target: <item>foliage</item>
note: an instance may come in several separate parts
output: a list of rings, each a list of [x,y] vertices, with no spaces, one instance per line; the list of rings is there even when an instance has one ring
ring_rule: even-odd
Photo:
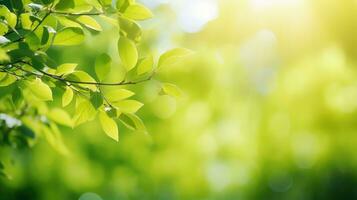
[[[135,92],[121,87],[137,84],[151,80],[157,72],[158,68],[154,67],[154,60],[152,56],[142,57],[137,49],[142,36],[142,31],[137,21],[146,20],[153,16],[149,9],[133,0],[119,0],[115,2],[107,0],[12,0],[1,2],[0,8],[0,113],[0,145],[8,145],[14,148],[22,148],[34,144],[34,139],[39,135],[43,135],[54,148],[65,155],[67,151],[63,144],[58,125],[74,128],[86,122],[98,118],[105,133],[111,138],[117,141],[119,140],[119,133],[117,121],[129,126],[133,130],[141,132],[147,132],[142,120],[135,114],[143,105],[140,101],[130,99]],[[63,63],[57,64],[48,52],[53,48],[63,48],[82,44],[88,34],[97,34],[103,30],[103,25],[98,21],[105,21],[104,26],[119,26],[118,54],[128,75],[125,79],[115,82],[108,82],[107,77],[113,67],[112,58],[108,53],[104,52],[97,56],[94,69],[96,76],[92,76],[89,72],[78,69],[77,63]],[[183,49],[176,49],[163,54],[160,59],[159,66],[171,64],[178,58],[191,53],[190,51]],[[163,92],[174,96],[178,95],[176,86],[163,84]],[[3,167],[0,162],[0,171]]]

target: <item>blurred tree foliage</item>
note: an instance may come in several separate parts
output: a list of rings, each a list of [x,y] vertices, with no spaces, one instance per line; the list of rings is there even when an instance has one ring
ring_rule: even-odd
[[[1,1],[0,10],[0,85],[1,89],[0,104],[0,145],[8,145],[14,148],[22,148],[33,145],[38,135],[43,135],[54,148],[63,154],[69,153],[63,143],[58,125],[70,127],[75,127],[93,119],[97,116],[104,132],[114,140],[119,141],[118,129],[116,119],[132,130],[145,133],[146,129],[142,121],[135,113],[144,105],[140,101],[128,99],[136,93],[120,86],[134,85],[151,80],[158,69],[174,63],[182,57],[192,52],[185,49],[174,49],[163,54],[160,58],[156,67],[152,56],[144,56],[140,55],[137,48],[142,36],[142,31],[137,21],[145,20],[152,17],[151,11],[143,5],[131,0],[121,0],[114,2],[106,0],[22,0],[13,0],[9,1]],[[65,63],[59,64],[47,53],[54,48],[64,51],[66,46],[76,46],[82,44],[88,34],[97,34],[103,31],[102,25],[97,20],[105,21],[107,25],[117,27],[120,38],[117,44],[118,54],[125,70],[125,76],[117,78],[116,82],[107,82],[107,77],[112,68],[112,57],[106,52],[97,55],[94,64],[95,78],[86,71],[77,69],[78,63]],[[180,91],[174,84],[162,83],[162,93],[177,97]],[[1,170],[0,175],[5,175]]]

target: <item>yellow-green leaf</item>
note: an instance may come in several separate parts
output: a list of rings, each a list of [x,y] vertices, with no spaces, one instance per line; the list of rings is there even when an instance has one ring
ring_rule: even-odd
[[[137,68],[137,74],[140,75],[150,72],[153,69],[154,61],[152,56],[149,56],[145,58],[140,61]]]
[[[81,28],[73,27],[68,27],[59,31],[56,35],[53,42],[53,45],[68,46],[81,44],[83,42],[84,38],[84,34],[82,29]]]
[[[108,136],[116,141],[119,141],[119,134],[117,125],[115,121],[109,117],[108,116],[105,112],[101,111],[99,113],[99,120],[103,130]]]
[[[128,98],[134,95],[134,93],[132,91],[124,89],[114,89],[116,90],[112,90],[106,93],[105,96],[110,102],[114,102],[123,100]]]
[[[100,81],[103,81],[110,71],[111,66],[112,62],[112,60],[110,56],[108,54],[104,53],[100,55],[96,58],[95,65],[95,71],[97,76]]]
[[[135,100],[126,100],[122,101],[114,102],[113,105],[120,111],[124,113],[135,113],[144,105],[140,102]]]
[[[169,95],[177,98],[181,96],[182,94],[182,92],[176,85],[168,83],[164,83],[162,86],[162,88],[163,92]]]
[[[94,30],[98,31],[102,31],[102,27],[100,25],[96,20],[89,16],[83,15],[79,17],[76,20],[78,21],[87,27]]]
[[[5,75],[0,81],[0,87],[2,87],[10,85],[16,81],[17,80],[15,76],[10,74],[6,74],[6,73],[0,72],[3,76],[5,74]]]
[[[165,66],[172,65],[176,63],[182,59],[184,57],[192,54],[193,52],[190,50],[183,48],[177,48],[168,51],[161,55],[160,59],[159,60],[158,66],[159,68]]]
[[[47,116],[53,121],[57,123],[65,126],[72,127],[73,125],[72,119],[70,117],[68,113],[63,110],[58,108],[54,108],[49,112]]]
[[[147,133],[146,128],[143,122],[139,117],[134,114],[126,113],[122,113],[119,118],[122,123],[128,128],[134,131],[136,130],[137,131]]]
[[[77,67],[77,64],[75,63],[66,63],[64,64],[63,64],[57,67],[56,74],[57,75],[59,76],[64,75],[70,74],[74,72],[76,67]]]
[[[52,101],[52,92],[50,88],[47,84],[43,83],[41,79],[37,78],[36,79],[28,83],[28,87],[29,89],[32,93],[36,97],[40,100],[47,101]]]
[[[72,20],[62,16],[56,16],[57,19],[59,23],[65,27],[74,27],[81,28],[81,25],[76,22],[75,22]]]
[[[123,64],[127,71],[129,71],[134,68],[137,62],[138,58],[138,54],[136,46],[134,42],[124,37],[122,37],[119,39],[118,46],[119,55]]]
[[[22,28],[27,29],[27,30],[31,29],[32,26],[32,22],[30,18],[30,13],[24,13],[20,15],[21,25],[22,23]]]
[[[124,16],[134,20],[145,20],[153,17],[153,15],[151,11],[146,7],[143,5],[136,3],[137,4],[133,4],[128,7],[123,14]]]
[[[73,90],[69,87],[67,86],[65,91],[62,97],[62,106],[64,107],[70,104],[73,98]]]
[[[96,83],[96,80],[93,78],[87,73],[83,71],[76,71],[71,74],[72,75],[77,78],[77,80],[81,81],[82,82],[92,83]],[[87,88],[95,92],[96,91],[98,90],[96,85],[94,84],[78,84],[82,87]]]
[[[93,107],[91,103],[87,99],[81,98],[76,98],[76,110],[73,118],[74,124],[74,126],[77,126],[83,123],[91,120],[95,117],[96,111]]]

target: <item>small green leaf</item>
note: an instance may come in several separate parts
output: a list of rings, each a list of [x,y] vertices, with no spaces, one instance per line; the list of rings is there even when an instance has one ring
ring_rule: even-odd
[[[35,80],[28,83],[28,87],[33,94],[40,100],[47,101],[52,101],[52,92],[50,88],[47,84],[43,83],[41,79],[37,78]]]
[[[133,4],[128,7],[123,14],[124,16],[134,20],[145,20],[153,17],[153,15],[151,11],[143,5],[136,3],[137,4]]]
[[[154,61],[152,56],[149,56],[139,61],[139,63],[137,67],[137,74],[140,75],[150,72],[153,69]]]
[[[102,81],[103,81],[110,71],[111,66],[112,62],[112,60],[110,56],[108,54],[104,53],[100,55],[99,55],[96,60],[95,63],[95,71],[99,80]]]
[[[1,72],[0,73],[1,74],[6,74],[5,76],[5,77],[0,80],[0,87],[8,86],[12,84],[17,80],[15,76],[10,74],[8,74]]]
[[[119,118],[122,123],[129,129],[135,131],[135,130],[137,131],[147,133],[146,128],[143,122],[139,117],[134,114],[126,113],[122,113]]]
[[[118,46],[119,55],[127,71],[129,71],[134,68],[137,62],[138,58],[138,54],[137,49],[135,43],[128,39],[124,37],[122,37],[119,39]]]
[[[62,106],[65,107],[70,104],[73,99],[73,90],[69,87],[67,86],[65,91],[62,97]]]
[[[182,91],[175,85],[173,84],[165,83],[162,85],[162,89],[165,94],[178,98],[179,97],[182,95]]]
[[[75,77],[78,81],[89,83],[96,83],[96,80],[93,78],[87,73],[83,71],[76,71],[72,73],[70,77],[69,75],[69,79],[71,79],[71,77]],[[98,90],[96,85],[94,84],[78,84],[82,87],[87,88],[95,92]]]
[[[100,25],[96,20],[89,16],[81,15],[83,16],[78,17],[76,20],[84,25],[88,28],[98,31],[102,31],[102,27]]]
[[[74,126],[77,126],[83,123],[91,120],[95,117],[96,111],[93,107],[91,103],[86,99],[77,97],[76,100],[76,108],[75,113],[73,118],[74,124]]]
[[[182,59],[184,57],[192,54],[194,53],[190,50],[183,48],[178,48],[170,50],[165,53],[161,55],[160,60],[159,58],[158,68],[169,65],[172,65],[176,63]]]
[[[61,25],[65,27],[74,27],[81,28],[81,25],[78,23],[72,20],[67,18],[67,17],[60,16],[56,16],[56,18]]]
[[[17,16],[13,13],[11,12],[5,17],[7,21],[7,23],[11,28],[15,28],[15,27],[17,23]]]
[[[98,16],[106,22],[109,23],[109,24],[114,26],[117,27],[118,27],[118,21],[117,20],[110,17],[103,15]]]
[[[113,102],[115,102],[123,100],[128,98],[134,95],[135,94],[131,91],[124,89],[114,89],[116,90],[112,90],[106,93],[105,95],[108,100],[108,101]]]
[[[123,38],[124,37],[131,39],[132,41],[139,42],[141,38],[142,34],[142,33],[141,29],[139,25],[133,21],[127,18],[123,17],[119,17],[118,20],[120,28],[120,34]]]
[[[118,129],[117,125],[115,121],[109,117],[108,117],[106,113],[102,111],[99,112],[99,117],[100,123],[103,129],[103,130],[108,136],[116,141],[119,141],[119,136]]]
[[[63,110],[58,108],[54,108],[47,114],[48,118],[57,123],[65,126],[72,127],[73,125],[72,119],[70,117],[68,113]]]
[[[61,76],[61,75],[65,75],[73,73],[78,64],[74,63],[66,63],[64,64],[63,64],[57,67],[56,74],[56,75]]]
[[[23,29],[30,30],[32,26],[32,22],[30,18],[30,13],[24,13],[20,15],[20,19],[22,26]]]
[[[54,45],[66,46],[77,45],[82,43],[84,39],[84,34],[82,29],[74,27],[70,27],[62,29],[58,32],[54,39],[53,44]]]
[[[96,92],[92,93],[90,100],[94,108],[97,109],[103,104],[103,98],[100,92]]]
[[[144,105],[140,102],[135,100],[126,100],[122,101],[114,102],[113,105],[120,111],[124,113],[135,113]]]
[[[4,49],[0,48],[0,62],[9,61],[10,59],[10,57],[9,57]]]

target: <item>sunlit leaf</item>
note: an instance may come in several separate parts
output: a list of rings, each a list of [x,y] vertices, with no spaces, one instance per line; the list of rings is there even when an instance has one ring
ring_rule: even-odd
[[[140,102],[135,100],[124,100],[122,101],[114,102],[113,105],[122,112],[125,113],[135,113],[144,105]]]
[[[134,131],[137,131],[146,133],[146,128],[143,122],[139,117],[134,114],[128,113],[122,113],[119,118],[122,123],[128,128]]]
[[[143,5],[141,4],[135,3],[137,4],[133,4],[129,6],[128,6],[123,14],[124,16],[134,20],[145,20],[153,17],[153,15],[151,11]]]
[[[162,86],[162,88],[163,92],[169,95],[177,98],[181,96],[182,94],[182,92],[176,85],[168,83],[164,83]]]
[[[108,136],[116,141],[119,141],[119,136],[118,129],[117,125],[115,121],[109,117],[108,117],[106,113],[102,111],[100,111],[99,114],[99,120],[103,130]]]
[[[62,106],[64,107],[70,104],[73,98],[74,94],[73,95],[73,90],[69,87],[67,86],[65,91],[62,97]]]
[[[149,56],[139,61],[137,68],[137,74],[140,75],[147,73],[152,71],[154,63],[153,57],[151,56]]]
[[[73,125],[72,119],[70,118],[69,114],[62,109],[56,108],[54,108],[49,112],[47,116],[53,121],[57,123],[65,126],[72,127]]]
[[[78,16],[80,17],[76,18],[77,21],[83,24],[87,27],[94,30],[98,31],[102,31],[102,27],[100,25],[96,20],[89,16],[84,15],[82,16]]]
[[[111,57],[108,54],[104,53],[100,55],[96,58],[95,65],[95,71],[97,76],[100,81],[104,80],[105,78],[108,74],[110,72],[112,61]]]
[[[57,75],[59,76],[64,75],[70,74],[74,72],[76,67],[77,67],[78,64],[74,63],[66,63],[64,64],[63,64],[57,67],[56,74]]]
[[[93,78],[87,73],[83,71],[76,71],[71,74],[71,75],[68,79],[72,80],[72,77],[75,77],[74,81],[83,82],[85,83],[81,84],[78,84],[82,87],[87,88],[95,92],[96,91],[98,90],[96,84],[86,84],[89,83],[96,83],[96,80]]]
[[[168,51],[161,55],[160,59],[159,60],[158,66],[159,68],[165,66],[172,65],[176,63],[181,60],[185,57],[193,54],[194,53],[190,50],[183,48],[177,48]]]
[[[28,82],[28,87],[33,94],[40,100],[47,101],[52,101],[52,92],[50,88],[47,84],[43,83],[41,79],[37,78],[34,81]]]
[[[54,39],[53,44],[54,45],[68,46],[81,44],[83,42],[84,38],[84,34],[82,29],[74,27],[70,27],[62,29],[58,32]]]
[[[118,46],[119,55],[127,71],[129,71],[134,68],[137,62],[138,58],[138,54],[137,49],[135,43],[128,39],[124,37],[122,37],[119,39]]]
[[[105,94],[106,98],[111,102],[114,102],[123,100],[128,98],[134,95],[134,93],[132,91],[124,89],[115,89],[110,91],[106,93]]]
[[[90,100],[94,108],[97,109],[103,104],[103,98],[100,92],[96,92],[92,93]]]

